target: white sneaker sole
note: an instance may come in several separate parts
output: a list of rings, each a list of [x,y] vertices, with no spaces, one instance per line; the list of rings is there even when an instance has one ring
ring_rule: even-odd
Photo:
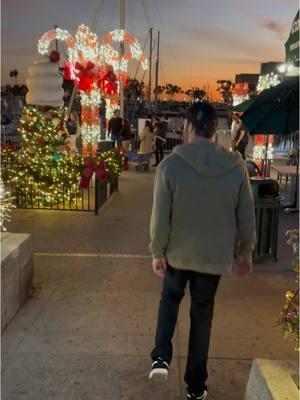
[[[201,400],[205,400],[207,398],[208,394],[209,393],[205,390],[201,398]],[[188,399],[190,398],[189,396]]]
[[[167,370],[163,368],[152,369],[149,375],[149,379],[162,380],[167,380],[168,378],[168,370]]]

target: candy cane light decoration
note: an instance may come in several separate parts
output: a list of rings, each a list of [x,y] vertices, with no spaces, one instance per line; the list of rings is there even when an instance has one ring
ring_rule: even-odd
[[[128,79],[127,73],[130,60],[135,60],[140,63],[141,66],[144,72],[149,68],[148,65],[148,60],[142,50],[139,41],[133,34],[121,29],[117,29],[106,34],[102,40],[99,50],[100,56],[104,58],[105,62],[112,65],[115,71],[119,72],[119,80]],[[116,43],[120,44],[123,43],[129,47],[129,51],[125,51],[124,55],[120,58],[118,51],[115,50],[111,44]]]
[[[106,34],[101,41],[101,44],[99,50],[100,55],[104,60],[107,63],[113,66],[113,70],[117,72],[118,80],[122,82],[126,85],[129,78],[128,71],[129,63],[134,60],[140,64],[144,72],[149,68],[148,64],[148,60],[141,48],[139,41],[133,34],[121,29],[117,29]],[[106,120],[108,120],[112,117],[114,110],[118,108],[116,100],[106,98]],[[123,43],[129,47],[129,50],[125,50],[124,55],[120,58],[119,52],[112,47],[115,43],[119,44]]]
[[[128,76],[128,65],[131,60],[137,60],[145,72],[148,68],[148,61],[140,46],[138,39],[133,35],[123,30],[118,29],[106,34],[100,44],[96,34],[90,31],[88,27],[81,24],[78,28],[74,38],[68,31],[58,28],[46,32],[40,39],[38,43],[38,49],[39,53],[44,55],[48,54],[50,43],[54,40],[59,40],[66,43],[67,51],[67,61],[65,67],[65,76],[73,81],[75,86],[79,88],[81,97],[82,113],[81,117],[82,123],[81,132],[83,143],[83,152],[85,155],[90,147],[95,154],[100,134],[99,107],[101,99],[101,94],[116,94],[115,86],[116,84],[113,71],[117,71],[119,81],[127,82]],[[119,53],[112,46],[113,43],[123,43],[129,46],[129,50],[120,58]]]
[[[90,31],[88,27],[81,24],[78,28],[74,38],[68,31],[59,28],[46,32],[41,38],[38,43],[38,50],[40,54],[48,54],[50,43],[54,40],[60,40],[66,43],[67,51],[67,61],[65,67],[65,77],[73,81],[74,84],[80,91],[82,110],[81,117],[82,123],[81,132],[83,143],[83,154],[87,154],[89,148],[94,155],[96,151],[100,133],[99,106],[101,99],[101,93],[97,86],[97,82],[99,77],[100,67],[103,66],[104,59],[99,51],[99,42],[96,34]]]

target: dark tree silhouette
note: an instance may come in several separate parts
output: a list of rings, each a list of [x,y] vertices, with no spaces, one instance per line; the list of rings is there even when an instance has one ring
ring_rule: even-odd
[[[186,91],[185,94],[190,97],[193,101],[203,101],[206,99],[207,95],[206,91],[198,87],[192,87],[192,88]]]
[[[176,85],[170,84],[172,83],[167,83],[166,85],[165,92],[171,99],[177,94],[183,93],[182,92],[182,88]]]
[[[219,86],[217,89],[217,90],[220,94],[222,97],[225,104],[229,106],[232,106],[233,102],[233,96],[232,92],[234,87],[234,83],[232,81],[228,80],[218,80],[217,83]]]

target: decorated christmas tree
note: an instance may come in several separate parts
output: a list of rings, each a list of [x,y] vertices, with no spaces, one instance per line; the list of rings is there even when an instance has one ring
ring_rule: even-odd
[[[65,126],[66,113],[63,104],[62,78],[59,73],[57,64],[53,62],[46,56],[38,56],[29,70],[29,78],[26,83],[29,89],[26,99],[28,105],[24,107],[20,120],[19,131],[23,139],[22,149],[18,152],[3,153],[9,159],[10,165],[6,172],[8,178],[13,184],[17,202],[30,202],[35,206],[41,205],[45,206],[58,205],[63,202],[70,201],[76,196],[83,166],[82,157],[70,153],[66,140],[68,136]]]

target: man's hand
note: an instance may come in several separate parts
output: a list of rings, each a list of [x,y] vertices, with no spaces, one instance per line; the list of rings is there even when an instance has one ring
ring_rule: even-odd
[[[252,270],[252,259],[244,256],[239,256],[239,257],[235,259],[233,264],[232,271],[234,273],[238,274],[239,276],[243,276],[251,272]]]
[[[153,268],[154,273],[163,278],[167,269],[167,263],[165,257],[162,257],[158,259],[153,259],[153,264],[152,262]]]

